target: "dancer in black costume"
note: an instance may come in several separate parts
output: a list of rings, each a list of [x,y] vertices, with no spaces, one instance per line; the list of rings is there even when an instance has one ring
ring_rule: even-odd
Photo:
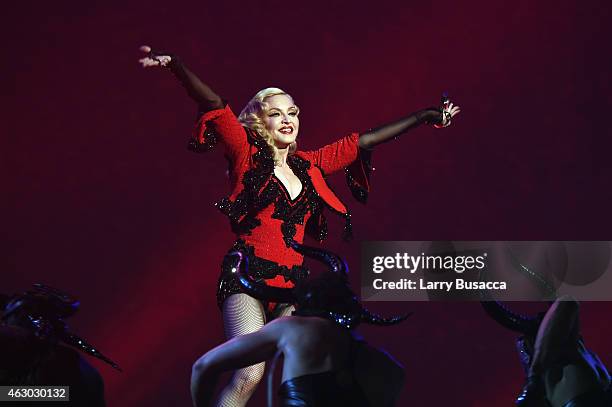
[[[296,304],[296,310],[292,316],[280,318],[269,323],[257,332],[234,338],[208,352],[194,364],[192,376],[192,396],[196,407],[207,406],[212,399],[216,380],[221,372],[238,368],[269,359],[278,351],[282,352],[284,359],[281,387],[279,391],[281,406],[389,406],[393,404],[403,381],[403,369],[384,353],[375,351],[353,337],[350,331],[361,322],[383,325],[397,324],[407,317],[384,318],[371,314],[358,301],[348,285],[346,264],[338,257],[328,252],[300,245],[293,241],[292,246],[302,253],[326,263],[332,271],[301,282],[293,289],[270,287],[254,280],[248,274],[247,258],[239,252],[235,254],[238,260],[235,267],[241,270],[240,281],[246,291],[255,298]]]
[[[596,354],[586,347],[579,328],[579,304],[570,297],[561,297],[550,306],[547,311],[536,316],[527,316],[514,313],[497,301],[488,301],[482,303],[486,313],[503,326],[521,334],[517,341],[517,348],[527,379],[523,390],[517,399],[516,404],[522,407],[612,407],[612,397],[610,385],[610,376],[605,366]]]
[[[64,321],[78,310],[79,302],[69,295],[47,286],[35,283],[34,288],[21,294],[2,298],[0,318],[0,385],[17,386],[70,386],[69,402],[58,401],[57,405],[65,406],[101,407],[105,405],[103,380],[99,372],[82,357],[76,349],[102,360],[119,370],[118,366],[85,340],[71,332]],[[47,402],[43,405],[56,405],[52,402]]]

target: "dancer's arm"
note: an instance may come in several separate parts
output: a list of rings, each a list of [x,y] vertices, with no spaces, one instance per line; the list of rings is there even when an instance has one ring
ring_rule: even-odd
[[[360,158],[368,163],[370,157],[362,150],[371,151],[375,146],[396,138],[405,132],[423,123],[435,125],[439,127],[447,127],[454,116],[460,112],[459,107],[449,103],[440,109],[434,108],[425,109],[393,122],[367,131],[361,134],[354,133],[317,150],[302,152],[304,156],[321,168],[326,175],[332,174],[352,164]]]
[[[568,296],[563,296],[555,301],[550,307],[546,313],[539,327],[535,343],[535,347],[533,359],[530,369],[530,374],[540,374],[545,368],[556,364],[566,356],[567,349],[574,349],[579,338],[580,331],[579,324],[579,302]]]
[[[253,365],[266,360],[274,356],[282,333],[282,324],[272,321],[261,329],[253,333],[236,337],[216,347],[205,354],[193,364],[191,383],[191,391],[193,402],[196,407],[208,406],[212,400],[215,387],[221,373]]]
[[[140,50],[146,53],[145,57],[139,60],[143,67],[167,67],[181,83],[191,98],[199,105],[199,117],[194,130],[193,136],[188,145],[188,149],[197,153],[209,151],[220,141],[224,146],[225,154],[233,165],[237,165],[244,160],[249,148],[245,131],[230,108],[226,106],[222,98],[218,95],[183,64],[178,57],[166,52],[154,51],[148,46],[142,46]]]
[[[394,122],[367,131],[359,136],[359,147],[367,150],[371,150],[376,146],[394,139],[406,132],[424,123],[445,127],[449,125],[452,118],[460,112],[460,108],[450,103],[442,109],[430,108],[418,111]]]
[[[185,66],[178,57],[170,53],[154,51],[148,46],[142,46],[141,51],[145,52],[146,56],[139,61],[144,67],[157,66],[167,67],[175,76],[186,90],[188,95],[197,103],[202,113],[213,110],[224,108],[223,100],[206,84],[201,81],[198,77]]]

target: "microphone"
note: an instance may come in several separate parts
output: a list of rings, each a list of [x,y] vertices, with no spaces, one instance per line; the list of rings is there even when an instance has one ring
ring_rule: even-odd
[[[443,116],[442,118],[442,122],[444,122],[444,113],[448,106],[450,102],[447,92],[443,92],[441,98],[441,104],[440,111]],[[436,128],[442,128],[447,127],[450,122],[450,118],[449,121],[446,126],[442,126],[441,124],[434,124],[433,127]]]
[[[449,99],[447,91],[442,93],[441,101],[441,105],[445,108],[449,103]]]

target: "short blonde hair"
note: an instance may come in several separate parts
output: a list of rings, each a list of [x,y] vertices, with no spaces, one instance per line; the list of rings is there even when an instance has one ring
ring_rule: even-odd
[[[270,87],[259,91],[246,105],[238,117],[238,121],[244,126],[255,131],[271,148],[273,152],[273,157],[276,164],[280,164],[280,158],[278,150],[274,143],[273,135],[267,131],[263,122],[263,118],[270,106],[265,101],[266,98],[279,95],[286,95],[293,101],[292,97],[281,89]],[[297,144],[295,141],[289,145],[289,154],[293,154],[297,149]]]

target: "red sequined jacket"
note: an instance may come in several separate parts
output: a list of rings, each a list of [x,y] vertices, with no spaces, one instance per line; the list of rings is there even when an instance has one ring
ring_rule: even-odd
[[[288,238],[302,243],[305,232],[320,241],[326,237],[327,231],[323,209],[327,209],[346,218],[345,235],[350,235],[350,212],[325,182],[325,177],[346,168],[347,180],[354,196],[361,202],[365,202],[369,188],[368,176],[370,171],[369,158],[358,146],[359,134],[353,133],[335,142],[313,151],[298,151],[288,157],[287,162],[302,184],[302,190],[297,198],[291,199],[283,184],[274,176],[274,165],[271,148],[253,131],[242,126],[228,105],[225,108],[206,112],[198,121],[188,148],[196,153],[210,150],[218,143],[222,144],[225,156],[229,162],[231,194],[217,202],[216,206],[229,217],[233,230],[239,239],[253,248],[256,256],[289,267],[302,264],[304,257],[287,246]],[[267,280],[268,284],[279,286],[289,285],[280,275],[271,280]]]

